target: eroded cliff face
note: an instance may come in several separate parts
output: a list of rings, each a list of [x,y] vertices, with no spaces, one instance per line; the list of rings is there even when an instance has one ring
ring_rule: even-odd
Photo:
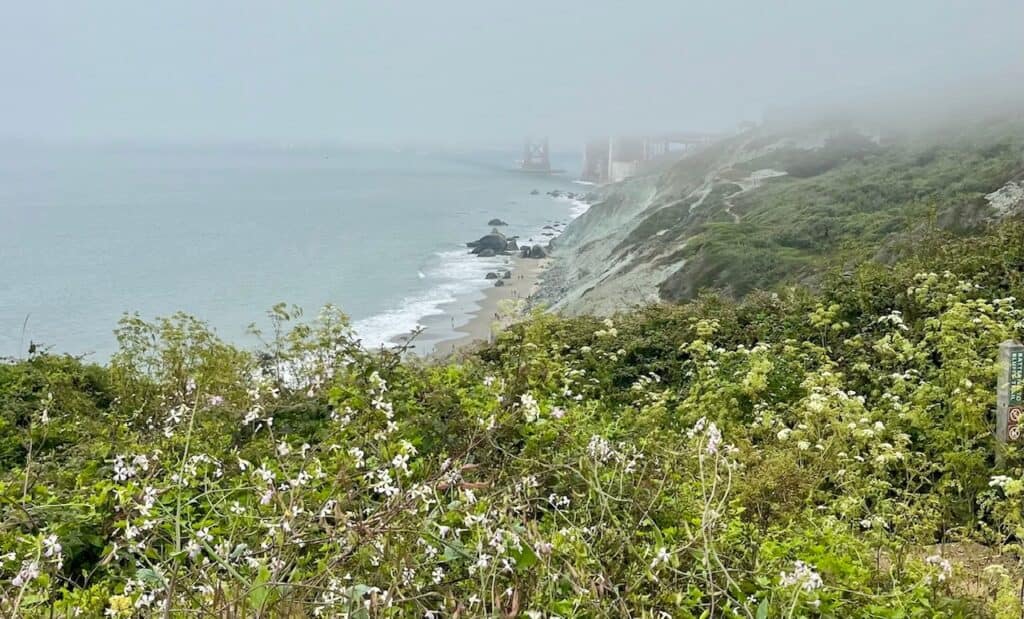
[[[620,271],[631,263],[627,260],[613,260],[610,249],[623,243],[635,225],[635,221],[658,195],[651,177],[619,184],[605,192],[600,203],[572,222],[553,244],[556,260],[544,277],[543,301],[558,310],[570,313],[609,313],[628,304],[623,302],[622,296],[624,289],[640,286],[637,277],[622,277]],[[646,298],[656,290],[657,281],[652,281],[639,294]]]
[[[929,220],[967,234],[997,217],[1020,216],[1019,181],[1024,170],[1024,119],[1008,118],[996,123],[947,128],[909,135],[849,125],[757,129],[725,139],[686,157],[662,173],[629,180],[602,188],[600,201],[570,225],[554,244],[557,261],[546,276],[540,299],[547,307],[569,314],[605,314],[636,305],[693,298],[703,289],[716,289],[735,296],[792,281],[810,281],[828,267],[875,256]]]

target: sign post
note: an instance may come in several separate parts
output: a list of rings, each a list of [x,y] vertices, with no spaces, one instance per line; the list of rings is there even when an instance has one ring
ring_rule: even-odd
[[[1024,432],[1024,345],[1012,340],[1006,340],[999,345],[999,373],[997,389],[997,438],[1000,443],[999,459],[1001,459],[1002,446],[1011,443],[1024,442],[1021,437]]]

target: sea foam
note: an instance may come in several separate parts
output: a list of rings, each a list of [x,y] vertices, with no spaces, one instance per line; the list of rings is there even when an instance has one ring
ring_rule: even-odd
[[[557,201],[567,203],[569,206],[569,211],[568,215],[570,220],[577,218],[586,212],[592,206],[587,202],[575,198],[571,198],[564,196],[560,196],[553,199]]]
[[[510,257],[481,258],[470,253],[467,249],[461,248],[438,252],[417,272],[418,278],[432,286],[428,290],[405,298],[393,308],[354,322],[353,326],[366,348],[376,348],[395,345],[396,339],[408,334],[421,325],[424,318],[441,314],[449,311],[444,307],[459,301],[474,302],[482,298],[484,290],[493,285],[492,281],[486,279],[486,273],[510,266]],[[587,211],[591,205],[581,200],[557,196],[553,201],[567,205],[567,219],[575,219]],[[456,327],[463,325],[470,317],[460,314],[454,322]],[[534,238],[539,237],[542,230],[538,227],[533,234]]]
[[[423,318],[444,313],[444,306],[475,292],[480,293],[493,282],[485,279],[487,273],[505,265],[505,257],[480,258],[463,249],[436,252],[429,266],[424,266],[419,273],[423,275],[421,279],[432,284],[431,288],[421,293],[405,297],[395,308],[354,322],[353,327],[367,348],[393,345],[396,338],[407,335],[420,326]]]

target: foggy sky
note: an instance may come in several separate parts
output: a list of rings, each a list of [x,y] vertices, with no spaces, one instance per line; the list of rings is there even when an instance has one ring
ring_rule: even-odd
[[[517,142],[526,134],[548,134],[556,144],[571,144],[595,133],[667,130],[719,130],[759,116],[764,106],[839,100],[888,91],[934,93],[936,101],[971,80],[1010,81],[1024,78],[1024,1],[893,0],[750,2],[671,0],[657,2],[468,0],[332,2],[243,0],[7,1],[0,9],[0,137],[88,140],[253,141],[257,140],[496,145]]]

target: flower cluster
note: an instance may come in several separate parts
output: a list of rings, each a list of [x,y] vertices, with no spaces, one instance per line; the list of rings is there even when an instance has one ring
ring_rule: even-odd
[[[802,561],[798,560],[794,562],[793,571],[780,573],[780,584],[785,587],[798,587],[804,591],[811,592],[821,588],[824,583],[819,573],[811,566]]]

